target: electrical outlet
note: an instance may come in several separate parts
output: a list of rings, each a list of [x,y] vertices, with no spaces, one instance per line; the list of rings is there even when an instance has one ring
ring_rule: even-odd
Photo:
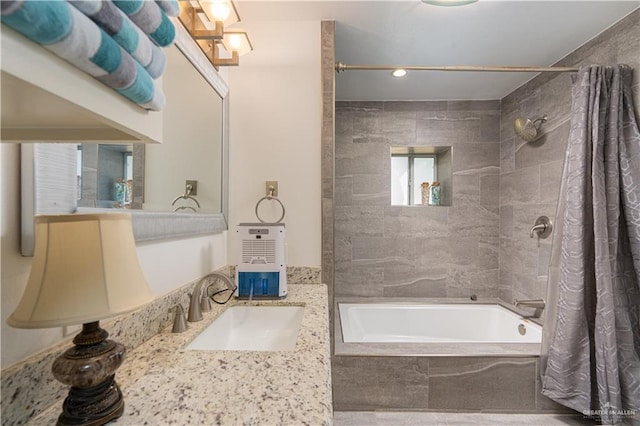
[[[266,181],[266,195],[268,196],[270,195],[276,197],[278,196],[278,181]],[[273,193],[270,193],[272,186],[273,188]]]

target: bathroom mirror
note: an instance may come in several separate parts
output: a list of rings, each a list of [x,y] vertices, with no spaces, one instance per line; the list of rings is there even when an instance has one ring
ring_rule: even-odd
[[[33,218],[35,214],[45,214],[78,212],[119,211],[112,207],[126,207],[131,214],[136,241],[146,241],[220,232],[227,229],[228,195],[228,87],[199,48],[181,25],[176,25],[176,45],[167,49],[167,70],[163,78],[163,88],[167,97],[167,106],[163,112],[163,143],[151,147],[144,144],[123,145],[111,148],[111,152],[119,152],[122,158],[129,158],[132,164],[131,198],[126,206],[98,202],[99,198],[78,202],[78,194],[83,196],[78,176],[83,180],[90,178],[82,172],[94,173],[95,184],[93,197],[97,197],[98,167],[78,170],[78,159],[84,149],[91,149],[89,143],[78,150],[77,144],[22,144],[22,161],[22,254],[28,256],[33,254]],[[173,206],[172,201],[185,193],[186,180],[198,181],[197,195],[191,193],[198,201],[200,208],[173,211],[191,200],[179,198]],[[171,101],[175,91],[184,99]],[[96,167],[99,145],[93,144],[96,154]],[[127,180],[123,169],[122,180]],[[111,179],[120,178],[112,173]]]
[[[447,206],[451,205],[452,183],[452,148],[448,146],[427,146],[415,147],[397,146],[391,148],[391,204],[403,206]],[[437,197],[433,187],[437,186]]]
[[[177,48],[173,46],[166,49],[167,63],[163,88],[168,101],[164,111],[163,130],[164,142],[158,145],[134,144],[80,144],[78,159],[79,206],[83,207],[139,209],[153,211],[187,211],[201,213],[221,213],[222,167],[211,167],[212,164],[221,164],[222,154],[222,113],[223,99]],[[178,198],[186,193],[187,182],[191,183],[190,197]]]

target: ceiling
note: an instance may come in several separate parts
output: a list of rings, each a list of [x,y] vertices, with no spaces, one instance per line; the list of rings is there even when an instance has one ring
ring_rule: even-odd
[[[584,1],[480,0],[476,3],[457,7],[442,7],[427,5],[418,0],[371,1],[364,0],[344,1],[305,1],[239,0],[238,7],[244,25],[250,27],[252,22],[274,20],[287,22],[331,19],[336,21],[336,60],[348,64],[438,66],[466,65],[481,66],[549,66],[614,24],[640,6],[640,0],[613,1]],[[389,71],[346,71],[336,75],[336,100],[401,100],[500,99],[536,75],[530,73],[412,71],[405,78],[393,78]]]

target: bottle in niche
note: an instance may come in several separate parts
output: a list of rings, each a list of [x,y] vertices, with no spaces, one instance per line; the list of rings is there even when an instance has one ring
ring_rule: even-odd
[[[431,190],[430,203],[428,204],[432,205],[439,206],[441,202],[441,187],[439,182],[438,181],[434,181],[431,186]]]
[[[429,202],[429,197],[430,193],[429,188],[429,183],[424,181],[421,185],[421,197],[422,205],[427,205]]]

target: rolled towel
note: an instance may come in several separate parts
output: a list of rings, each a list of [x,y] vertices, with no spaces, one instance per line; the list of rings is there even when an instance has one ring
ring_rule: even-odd
[[[152,55],[151,61],[145,68],[149,74],[152,78],[156,79],[162,75],[166,67],[166,56],[164,51],[159,47],[153,43],[151,43]]]
[[[151,78],[145,70],[109,36],[82,13],[64,1],[27,1],[21,0],[19,7],[3,8],[0,18],[3,22],[29,38],[37,42],[80,69],[106,84],[137,104],[145,105],[162,96],[154,93],[157,89]],[[5,13],[11,9],[11,14]]]
[[[57,1],[42,1],[8,0],[2,0],[0,3],[0,20],[33,41],[40,44],[47,44],[54,43],[65,37],[71,30],[72,23],[68,3]]]
[[[156,2],[162,9],[166,14],[173,17],[177,17],[180,13],[180,8],[179,4],[177,0],[155,0]]]
[[[143,31],[160,46],[165,47],[173,43],[175,36],[175,27],[163,10],[154,1],[136,0],[114,0],[113,3],[119,8]]]
[[[99,26],[130,54],[145,68],[152,78],[158,78],[164,71],[166,60],[164,56],[164,52],[156,46],[140,28],[134,23],[118,8],[109,0],[71,0],[70,3],[90,18]]]
[[[149,109],[158,110],[162,108],[165,104],[157,105],[153,104],[154,98],[158,100],[158,96],[155,92],[161,91],[156,86],[154,82],[140,65],[134,61],[134,65],[137,70],[134,81],[129,86],[117,89],[118,92],[137,103]],[[163,95],[161,99],[165,99]]]

